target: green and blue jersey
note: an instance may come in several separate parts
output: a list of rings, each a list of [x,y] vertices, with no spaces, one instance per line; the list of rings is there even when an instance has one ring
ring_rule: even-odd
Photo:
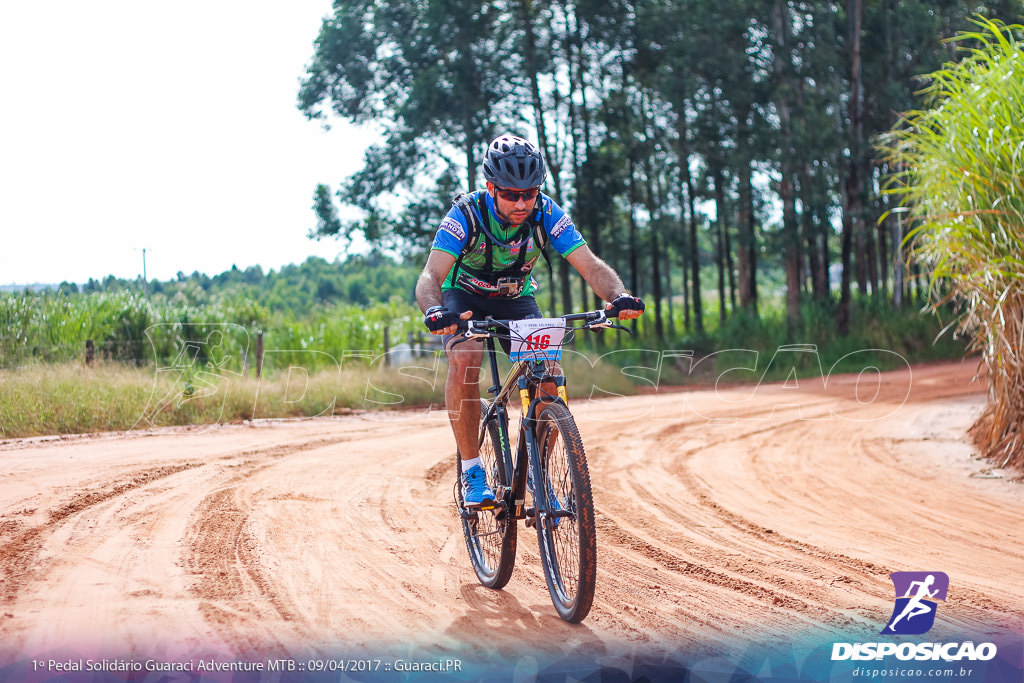
[[[496,216],[493,198],[481,189],[468,195],[472,209],[478,221],[486,225],[491,234],[505,244],[492,243],[491,270],[495,272],[506,271],[520,260],[522,248],[526,250],[525,259],[517,275],[525,280],[520,296],[532,295],[537,290],[537,281],[529,275],[540,254],[533,232],[520,242],[512,243],[521,230],[520,226],[508,226]],[[533,220],[547,235],[548,240],[564,258],[586,243],[568,214],[548,196],[541,193]],[[446,277],[441,290],[462,289],[487,295],[498,290],[494,282],[489,282],[483,272],[486,268],[486,253],[488,237],[481,232],[472,251],[464,255],[458,275],[459,282],[455,282],[455,267]],[[458,258],[469,242],[471,229],[463,212],[454,205],[441,222],[431,248],[446,252]],[[478,206],[482,194],[487,208],[486,217],[481,216]]]

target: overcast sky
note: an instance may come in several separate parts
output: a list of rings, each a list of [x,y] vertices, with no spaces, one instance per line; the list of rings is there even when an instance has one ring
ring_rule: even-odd
[[[0,284],[80,282],[111,275],[130,279],[142,274],[144,247],[148,278],[170,279],[179,271],[213,273],[260,264],[267,271],[317,255],[333,260],[341,248],[335,241],[312,242],[305,235],[315,224],[311,200],[318,181],[333,186],[359,168],[367,134],[335,120],[329,133],[296,110],[298,83],[310,58],[321,20],[330,10],[331,0],[176,2],[51,0],[0,4]]]

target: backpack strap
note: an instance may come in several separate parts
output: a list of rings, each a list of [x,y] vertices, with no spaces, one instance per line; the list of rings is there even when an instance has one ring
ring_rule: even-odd
[[[535,221],[534,231],[535,237],[535,243],[544,259],[548,269],[549,275],[552,279],[552,287],[553,285],[553,271],[551,262],[546,248],[549,241],[548,236],[543,226],[543,216],[541,212],[541,219]]]
[[[469,195],[460,192],[452,201],[452,206],[459,208],[466,220],[469,227],[469,232],[466,243],[456,260],[453,269],[452,282],[458,282],[458,272],[460,268],[464,257],[475,249],[481,230],[481,226],[476,214],[473,210]],[[490,249],[488,246],[488,262],[490,262]]]
[[[482,233],[486,234],[485,245],[485,272],[493,273],[493,243],[505,244],[494,236],[482,221],[486,222],[489,210],[486,205],[485,193],[481,192],[476,199],[476,211],[474,211],[473,202],[469,194],[461,193],[452,200],[452,206],[459,208],[465,218],[469,228],[466,244],[461,251],[453,267],[452,281],[457,282],[464,257],[474,251]],[[541,205],[531,216],[529,221],[510,242],[526,242],[532,232],[535,243],[546,263],[553,284],[553,269],[546,248],[549,241],[548,236],[543,226],[543,209]],[[520,250],[516,263],[512,267],[519,271],[525,263],[526,251],[525,245]]]
[[[550,238],[544,229],[543,212],[543,202],[541,201],[539,206],[531,218],[533,224],[534,242],[543,257],[548,269],[550,284],[552,288],[554,287],[553,268],[548,254],[546,248]]]

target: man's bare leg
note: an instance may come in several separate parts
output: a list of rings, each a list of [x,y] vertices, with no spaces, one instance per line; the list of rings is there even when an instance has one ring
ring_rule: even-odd
[[[480,365],[483,355],[482,342],[471,341],[462,343],[447,353],[449,363],[445,395],[447,410],[460,455],[463,460],[472,460],[478,457],[478,430],[480,418],[480,392],[479,387]]]

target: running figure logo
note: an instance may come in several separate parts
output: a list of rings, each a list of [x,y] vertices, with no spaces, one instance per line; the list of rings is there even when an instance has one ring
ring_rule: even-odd
[[[903,634],[907,635],[922,634],[931,629],[934,623],[938,600],[945,601],[949,583],[949,577],[944,572],[895,572],[890,574],[896,593],[896,598],[892,616],[887,626],[883,629],[882,634]]]

